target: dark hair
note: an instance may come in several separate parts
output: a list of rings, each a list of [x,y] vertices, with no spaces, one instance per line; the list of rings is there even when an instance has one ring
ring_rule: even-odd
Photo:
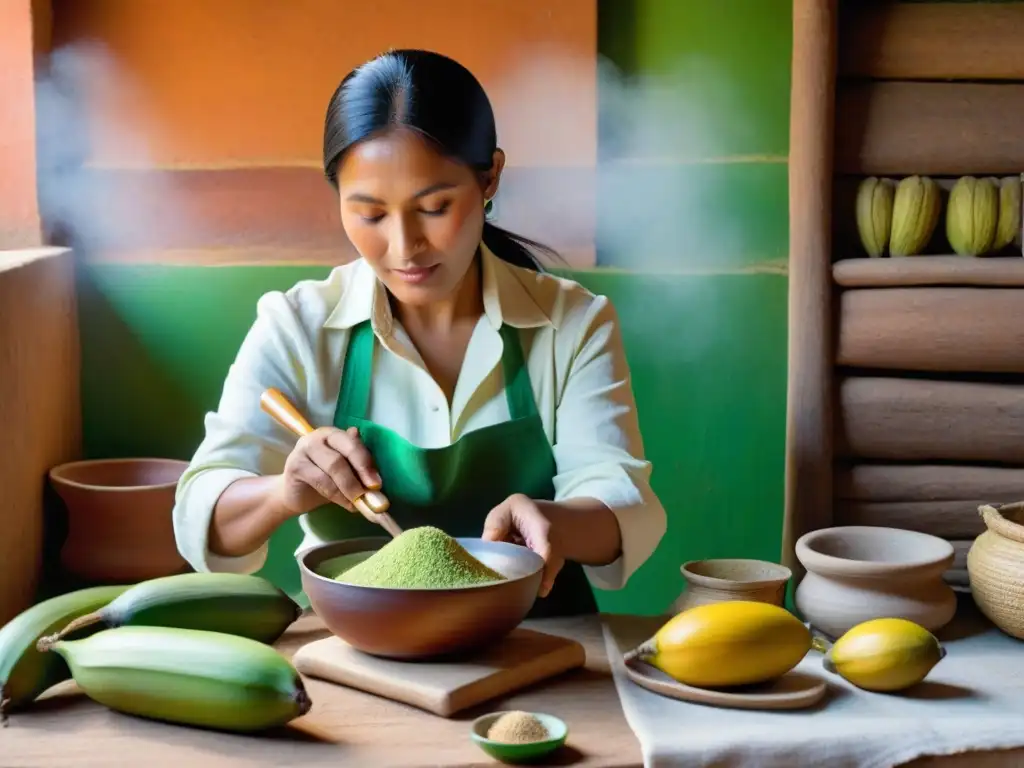
[[[347,75],[332,95],[325,117],[323,154],[324,172],[329,182],[337,189],[337,168],[344,152],[355,143],[371,138],[390,127],[401,126],[413,129],[433,142],[441,152],[481,172],[491,170],[497,141],[494,113],[484,89],[470,71],[452,59],[431,51],[405,49],[389,51],[370,60]],[[498,258],[517,266],[537,270],[541,268],[531,249],[558,259],[558,255],[551,248],[484,221],[483,241]]]

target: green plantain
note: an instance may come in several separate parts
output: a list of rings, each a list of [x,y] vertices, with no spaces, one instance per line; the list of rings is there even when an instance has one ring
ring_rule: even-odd
[[[299,673],[285,656],[270,646],[248,638],[214,632],[166,627],[127,626],[98,632],[85,640],[54,642],[52,652],[64,658],[79,688],[92,700],[115,711],[161,721],[235,732],[250,732],[280,726],[307,713],[312,704]]]
[[[181,574],[149,580],[133,586],[107,605],[70,623],[57,633],[39,640],[39,650],[45,650],[53,643],[86,626],[98,625],[104,629],[132,625],[204,630],[240,636],[270,644],[276,641],[301,613],[301,608],[284,592],[265,579],[254,575],[203,572]]]
[[[69,669],[60,657],[40,652],[36,646],[40,638],[58,630],[79,618],[101,609],[128,589],[128,584],[87,588],[54,597],[33,605],[12,619],[0,629],[0,720],[6,723],[6,716],[32,702],[47,689],[70,678]],[[100,628],[84,628],[74,637],[84,637]]]

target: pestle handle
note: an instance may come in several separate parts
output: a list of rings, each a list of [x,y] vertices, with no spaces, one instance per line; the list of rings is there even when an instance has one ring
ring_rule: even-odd
[[[305,436],[313,432],[314,428],[284,395],[277,388],[269,388],[261,395],[260,402],[261,408],[275,419],[280,424],[300,437]]]
[[[260,407],[283,426],[301,437],[309,434],[315,430],[308,421],[277,388],[268,388],[260,397]],[[370,521],[381,526],[395,538],[403,532],[395,521],[386,513],[391,503],[384,494],[376,490],[368,490],[353,502],[358,511]]]

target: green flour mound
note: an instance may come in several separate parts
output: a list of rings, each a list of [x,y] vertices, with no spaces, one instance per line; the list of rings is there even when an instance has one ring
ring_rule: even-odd
[[[475,558],[457,541],[436,527],[424,526],[406,530],[368,558],[337,576],[334,580],[358,586],[401,588],[455,588],[505,580],[504,576],[488,567]]]

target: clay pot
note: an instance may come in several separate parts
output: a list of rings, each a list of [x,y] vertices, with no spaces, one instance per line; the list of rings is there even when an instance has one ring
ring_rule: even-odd
[[[62,464],[51,469],[49,476],[55,490],[68,508],[68,535],[61,552],[61,564],[71,574],[90,581],[130,583],[180,572],[185,569],[186,563],[178,552],[173,532],[172,513],[177,482],[187,466],[187,462],[167,459],[139,458],[92,460]]]
[[[869,526],[850,526],[823,529],[806,534],[797,541],[795,553],[807,573],[795,592],[795,605],[800,614],[817,629],[836,638],[861,622],[882,617],[903,618],[915,622],[933,632],[946,625],[952,618],[956,609],[956,594],[942,577],[953,561],[955,551],[948,541],[931,535],[903,529]]]
[[[1004,632],[1018,639],[1024,639],[1024,501],[1000,507],[985,505],[978,507],[987,529],[975,539],[967,555],[967,567],[973,599],[981,612]]]
[[[755,559],[709,559],[687,562],[679,568],[688,586],[673,605],[673,610],[677,613],[699,605],[730,601],[752,601],[783,605],[786,585],[791,576],[791,570],[783,565]]]

